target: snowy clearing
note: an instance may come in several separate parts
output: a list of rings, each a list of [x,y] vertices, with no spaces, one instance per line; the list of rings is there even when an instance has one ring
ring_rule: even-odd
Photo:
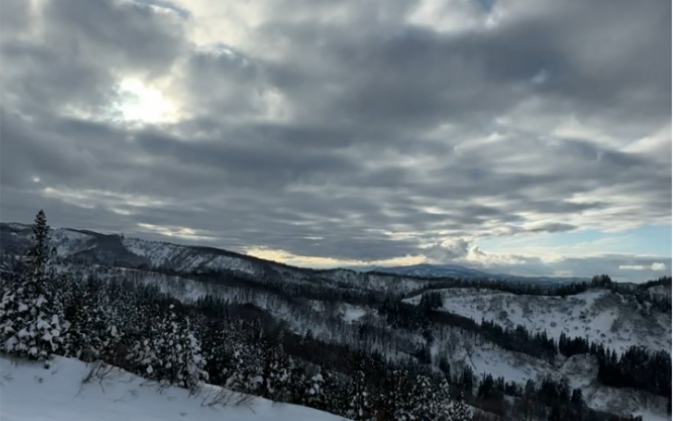
[[[114,421],[125,420],[148,421],[196,420],[205,421],[279,421],[288,420],[343,421],[341,417],[305,407],[277,403],[261,398],[252,398],[249,403],[239,406],[208,405],[223,389],[214,386],[206,385],[198,396],[190,396],[187,390],[174,387],[167,388],[160,392],[156,384],[118,369],[98,380],[82,383],[92,366],[74,359],[56,358],[50,369],[44,369],[42,364],[0,357],[0,420],[5,421]],[[242,395],[233,394],[236,398]]]

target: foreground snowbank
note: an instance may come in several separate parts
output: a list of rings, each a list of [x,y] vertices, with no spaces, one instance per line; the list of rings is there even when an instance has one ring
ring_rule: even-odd
[[[238,406],[224,406],[214,403],[223,389],[213,386],[206,386],[198,396],[190,396],[187,390],[171,387],[159,391],[156,384],[118,369],[101,371],[99,376],[83,384],[83,380],[90,372],[92,366],[74,359],[56,358],[48,371],[40,364],[0,357],[0,421],[117,421],[121,420],[148,421],[196,420],[205,421],[280,421],[287,420],[342,421],[341,417],[301,406],[280,404],[261,398],[252,398],[248,403]],[[231,399],[236,400],[241,395],[235,394]]]

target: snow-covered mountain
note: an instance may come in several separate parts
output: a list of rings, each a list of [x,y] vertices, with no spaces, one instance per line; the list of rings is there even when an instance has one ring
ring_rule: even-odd
[[[287,284],[332,286],[336,288],[356,288],[388,293],[406,293],[423,288],[433,283],[434,279],[404,277],[390,273],[369,272],[365,273],[344,269],[317,270],[290,266],[212,247],[189,246],[124,237],[116,234],[104,234],[83,230],[60,228],[51,231],[51,246],[60,258],[72,262],[122,267],[152,269],[182,273],[227,272],[259,282],[269,283],[280,282]],[[31,226],[15,223],[0,223],[0,247],[3,254],[19,253],[30,245]]]
[[[415,356],[419,349],[428,349],[433,365],[443,358],[450,361],[453,373],[461,373],[467,366],[478,380],[489,374],[523,385],[529,380],[539,383],[544,378],[567,379],[572,386],[582,388],[587,405],[594,409],[625,415],[640,414],[647,420],[666,419],[666,399],[648,392],[604,386],[597,380],[598,364],[590,355],[560,356],[551,362],[522,352],[515,352],[480,335],[478,330],[467,330],[459,324],[431,322],[424,334],[400,328],[383,309],[383,303],[400,301],[417,308],[425,291],[441,294],[441,304],[437,312],[471,319],[478,324],[484,319],[509,329],[520,325],[534,333],[544,332],[556,342],[562,334],[587,339],[621,353],[631,345],[643,346],[652,351],[669,351],[671,344],[671,308],[652,304],[671,298],[671,286],[659,284],[646,287],[640,295],[628,294],[634,285],[617,289],[598,286],[568,296],[516,293],[479,283],[479,279],[514,280],[500,284],[521,284],[553,287],[567,282],[531,282],[530,278],[507,278],[457,266],[439,267],[428,265],[363,272],[349,269],[318,270],[299,268],[215,248],[180,245],[72,229],[53,229],[51,244],[62,266],[107,280],[126,279],[153,285],[183,301],[193,301],[208,294],[236,303],[248,304],[285,323],[292,332],[302,335],[309,331],[320,341],[354,346],[364,327],[376,340],[367,345],[393,359]],[[20,254],[30,243],[30,225],[0,223],[0,251],[5,265],[12,263],[6,257]],[[467,283],[446,287],[447,277],[468,279]]]
[[[225,271],[267,282],[278,282],[304,284],[331,284],[336,286],[371,290],[389,293],[406,293],[424,288],[443,278],[510,280],[519,282],[556,283],[568,282],[577,279],[555,278],[531,278],[492,274],[477,270],[454,265],[420,265],[401,267],[375,267],[368,271],[345,269],[316,270],[289,266],[238,253],[210,247],[190,246],[125,237],[117,234],[103,234],[91,231],[61,228],[52,230],[51,244],[59,257],[73,261],[137,268],[150,268],[183,273],[218,271]],[[14,223],[0,223],[0,247],[4,253],[28,248],[31,233],[29,225]]]
[[[364,272],[347,269],[316,270],[294,267],[216,248],[182,245],[102,234],[91,231],[71,229],[53,229],[51,233],[51,245],[59,257],[65,261],[127,269],[140,269],[146,278],[161,278],[162,288],[170,290],[170,285],[178,283],[182,292],[189,285],[189,296],[193,298],[213,292],[213,286],[183,279],[185,275],[211,272],[232,274],[258,284],[275,284],[330,288],[340,291],[356,290],[392,295],[405,294],[409,303],[418,303],[423,291],[435,288],[439,280],[429,274],[437,269],[456,278],[471,279],[489,278],[485,272],[454,266],[419,265]],[[624,295],[607,291],[593,291],[569,297],[531,296],[479,288],[451,288],[442,290],[443,310],[479,321],[483,319],[494,321],[505,327],[515,327],[520,324],[535,332],[544,330],[556,340],[563,331],[566,335],[588,337],[618,350],[634,344],[642,344],[653,349],[670,349],[671,339],[670,314],[652,310]],[[13,223],[0,223],[0,251],[4,254],[18,253],[30,244],[31,229],[29,225]],[[650,296],[671,297],[671,288],[659,285],[648,289]],[[153,270],[176,275],[178,280],[171,281],[171,276],[153,274]],[[360,307],[356,311],[362,314],[372,312]]]
[[[367,269],[379,272],[428,278],[445,278],[450,277],[468,279],[481,279],[504,280],[518,282],[531,282],[551,284],[577,282],[585,280],[585,278],[573,277],[517,276],[505,274],[491,273],[484,271],[459,265],[447,264],[428,264],[424,263],[415,265],[384,267],[373,267]]]

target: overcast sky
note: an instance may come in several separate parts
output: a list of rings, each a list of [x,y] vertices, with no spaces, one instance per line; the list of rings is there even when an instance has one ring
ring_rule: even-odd
[[[177,1],[3,0],[1,4],[0,180],[2,221],[30,222],[39,208],[44,208],[52,226],[84,228],[149,238],[217,246],[305,266],[371,264],[452,263],[516,274],[588,276],[603,272],[624,280],[644,280],[671,273],[671,1],[654,0],[421,0],[323,0]]]

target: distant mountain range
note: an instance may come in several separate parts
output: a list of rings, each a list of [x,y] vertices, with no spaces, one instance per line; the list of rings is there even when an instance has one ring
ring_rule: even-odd
[[[458,265],[450,264],[430,264],[424,263],[415,265],[386,267],[378,266],[372,266],[350,269],[362,271],[370,271],[425,278],[444,278],[449,277],[467,279],[477,279],[508,280],[520,282],[559,283],[579,282],[587,280],[587,278],[573,277],[520,276],[507,274],[491,273],[480,270]]]
[[[480,279],[503,280],[518,282],[553,283],[563,283],[585,280],[581,278],[529,277],[490,273],[458,265],[444,264],[421,264],[408,266],[386,267],[377,266],[340,268],[322,270],[294,267],[277,262],[273,262],[247,255],[210,247],[188,246],[155,241],[149,241],[133,238],[125,238],[116,234],[103,234],[91,231],[66,228],[52,229],[51,244],[58,256],[73,261],[137,268],[145,267],[176,271],[186,273],[193,271],[224,270],[267,279],[288,279],[287,273],[293,273],[295,279],[307,277],[315,280],[319,279],[334,282],[360,283],[371,286],[371,279],[381,279],[374,274],[408,278],[407,284],[416,284],[419,279],[429,283],[441,278]],[[7,253],[12,249],[18,251],[28,247],[31,231],[30,226],[18,223],[0,223],[0,254]]]

